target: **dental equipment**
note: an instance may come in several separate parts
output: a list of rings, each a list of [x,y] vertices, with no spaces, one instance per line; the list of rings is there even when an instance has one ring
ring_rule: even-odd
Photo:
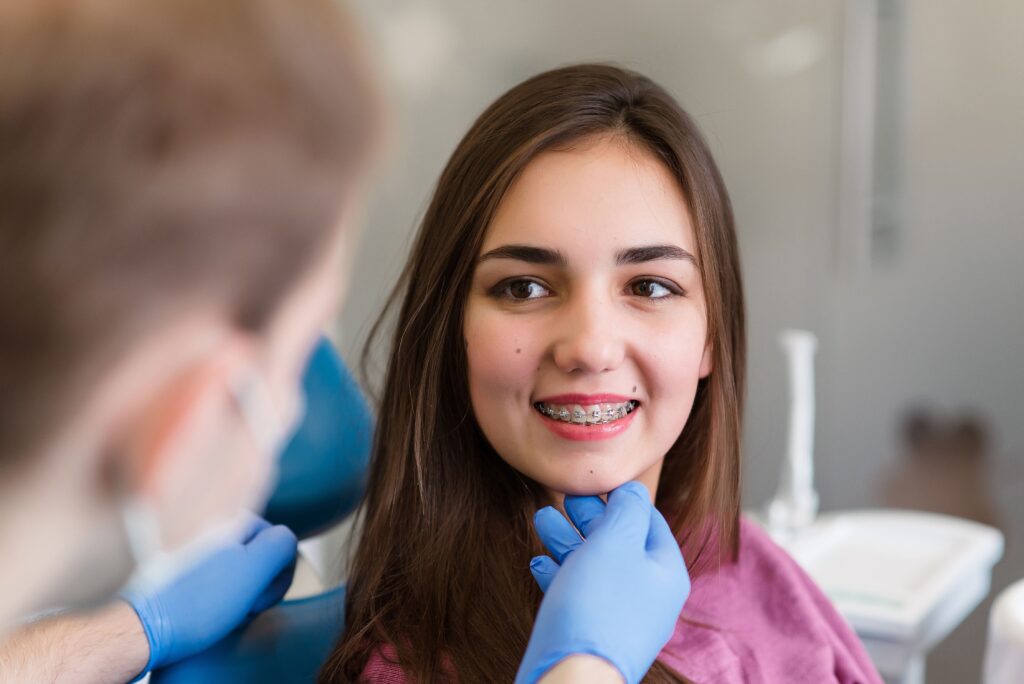
[[[925,655],[948,635],[989,594],[993,567],[1003,554],[1004,535],[992,527],[945,515],[911,510],[858,510],[831,512],[818,516],[818,497],[813,486],[814,388],[813,361],[817,341],[813,333],[787,329],[779,337],[787,356],[790,385],[790,405],[788,447],[778,491],[761,516],[753,515],[817,583],[853,627],[887,684],[925,684]]]
[[[818,497],[813,485],[814,387],[814,356],[818,340],[812,333],[802,330],[785,330],[780,334],[779,341],[787,358],[790,392],[790,406],[788,444],[781,477],[776,495],[768,505],[767,514],[769,532],[779,543],[787,540],[814,521],[818,508]]]

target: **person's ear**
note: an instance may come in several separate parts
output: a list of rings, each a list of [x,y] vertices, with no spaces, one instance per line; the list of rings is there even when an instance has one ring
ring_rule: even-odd
[[[702,357],[699,370],[699,378],[703,379],[709,376],[713,369],[713,347],[709,341],[705,346]]]
[[[117,447],[109,451],[118,462],[107,465],[117,472],[121,494],[142,498],[164,511],[178,510],[184,514],[177,517],[185,529],[193,525],[182,502],[193,501],[196,514],[205,508],[201,499],[207,494],[195,490],[205,473],[217,481],[218,468],[229,467],[230,458],[213,458],[227,442],[229,432],[237,430],[236,408],[230,390],[230,382],[253,363],[251,346],[232,335],[226,335],[210,346],[194,354],[184,354],[178,359],[165,359],[162,367],[149,367],[150,376],[147,382],[137,383],[142,389],[126,404],[120,429],[111,438]],[[178,536],[178,530],[168,530],[172,538]]]
[[[227,382],[226,370],[214,359],[204,359],[180,369],[157,386],[140,402],[129,440],[135,459],[133,466],[136,489],[140,494],[152,493],[154,481],[176,452],[180,451],[191,432],[204,422],[202,416],[210,410],[210,406]]]

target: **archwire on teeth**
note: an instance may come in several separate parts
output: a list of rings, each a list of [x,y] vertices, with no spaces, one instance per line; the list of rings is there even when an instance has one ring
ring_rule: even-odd
[[[540,402],[534,404],[535,408],[547,417],[564,422],[592,425],[608,423],[625,417],[639,406],[639,401],[631,400],[623,403],[611,404],[599,404],[584,406],[578,404],[570,405],[551,405]]]

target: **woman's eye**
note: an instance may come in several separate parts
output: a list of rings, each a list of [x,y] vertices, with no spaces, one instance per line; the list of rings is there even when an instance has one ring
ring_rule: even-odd
[[[648,279],[642,279],[631,282],[628,288],[630,293],[636,296],[652,299],[660,299],[683,294],[675,288],[671,288],[666,284],[656,280]]]
[[[523,279],[515,279],[499,284],[496,290],[499,295],[515,301],[524,301],[542,298],[549,295],[550,291],[545,287],[536,281]]]

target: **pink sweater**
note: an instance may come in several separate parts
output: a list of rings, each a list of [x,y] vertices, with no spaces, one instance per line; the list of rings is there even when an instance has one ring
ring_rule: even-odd
[[[658,659],[696,683],[800,683],[881,684],[882,681],[854,632],[803,570],[755,524],[743,519],[740,527],[740,559],[695,579],[682,616],[709,625],[714,629],[692,626],[680,621]],[[394,661],[394,649],[387,648],[372,658],[363,672],[362,681],[374,684],[407,684],[406,676]]]

